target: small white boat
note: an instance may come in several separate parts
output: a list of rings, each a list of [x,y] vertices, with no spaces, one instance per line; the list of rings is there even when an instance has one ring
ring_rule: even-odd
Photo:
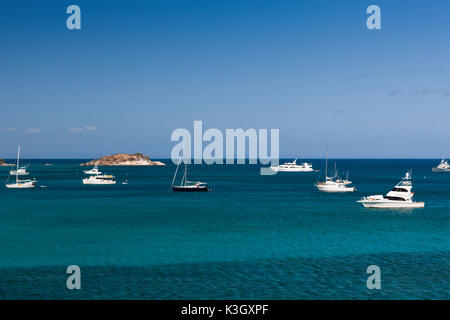
[[[424,202],[414,202],[412,199],[415,194],[411,191],[412,189],[411,172],[407,172],[404,178],[390,191],[385,196],[379,195],[374,195],[365,197],[358,201],[366,208],[383,208],[387,209],[408,208],[424,208]]]
[[[26,171],[24,167],[19,167],[20,151],[20,145],[18,148],[17,161],[16,166],[16,170],[14,170],[10,171],[10,175],[8,178],[12,175],[15,175],[15,183],[7,183],[5,184],[6,188],[16,189],[23,188],[31,188],[35,187],[36,183],[35,179],[31,180],[31,179],[24,180],[20,180],[18,176],[23,175],[25,174],[20,174],[22,168]],[[11,173],[14,172],[14,174]]]
[[[321,182],[317,182],[315,186],[319,191],[326,192],[331,192],[335,193],[342,192],[353,192],[357,189],[353,186],[349,185],[353,183],[348,179],[348,172],[346,179],[341,179],[337,173],[337,169],[335,169],[335,173],[333,177],[328,177],[328,146],[326,153],[325,176],[325,180]]]
[[[297,160],[296,158],[293,162],[287,162],[283,164],[276,167],[271,167],[271,171],[272,170],[276,172],[313,172],[314,170],[311,163],[304,162],[300,164],[296,164]]]
[[[86,178],[82,179],[83,184],[94,185],[111,185],[116,184],[115,177],[112,175],[92,175],[88,178]]]
[[[450,172],[450,164],[444,158],[439,164],[437,167],[432,168],[432,172]]]
[[[85,170],[84,173],[90,175],[101,175],[99,174],[103,173],[98,170],[98,166],[96,165],[90,170]]]
[[[11,170],[10,173],[10,175],[18,175],[20,176],[29,175],[29,172],[27,172],[26,167],[22,167],[18,168],[14,169],[16,170]]]

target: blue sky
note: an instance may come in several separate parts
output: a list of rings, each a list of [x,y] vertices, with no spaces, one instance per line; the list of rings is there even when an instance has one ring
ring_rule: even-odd
[[[372,158],[437,158],[450,155],[450,82],[449,1],[375,1],[250,1],[240,0],[180,1],[40,1],[0,0],[0,157],[14,157],[18,143],[22,146],[24,157],[94,157],[119,152],[143,152],[153,158],[168,158],[175,143],[170,142],[171,132],[178,127],[192,130],[193,120],[203,120],[204,128],[280,128],[280,156],[285,157],[323,157],[325,146],[329,145],[331,157]],[[70,31],[66,27],[66,7],[71,4],[80,5],[83,29]],[[367,30],[365,10],[371,3],[381,6],[381,30]]]

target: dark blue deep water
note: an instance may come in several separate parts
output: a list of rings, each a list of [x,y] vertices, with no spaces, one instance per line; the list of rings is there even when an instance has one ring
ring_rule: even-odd
[[[350,177],[359,191],[348,194],[325,194],[313,189],[319,173],[280,173],[274,176],[260,176],[257,165],[190,166],[190,178],[208,182],[214,191],[205,193],[174,193],[169,189],[175,166],[159,167],[100,167],[103,171],[116,175],[118,182],[128,180],[129,185],[101,186],[82,186],[82,160],[30,160],[30,170],[44,188],[13,190],[0,186],[0,298],[7,299],[321,299],[448,299],[450,294],[450,173],[432,173],[431,169],[440,160],[337,160],[338,167],[343,170],[350,169]],[[363,195],[384,194],[395,185],[408,168],[413,168],[413,180],[417,201],[425,201],[426,208],[411,210],[387,210],[365,209],[356,201]],[[82,275],[82,290],[66,289],[66,267],[73,264],[80,266]],[[369,290],[366,286],[368,265],[377,265],[381,268],[382,290]],[[0,179],[6,180],[9,167],[0,167]],[[311,160],[316,168],[322,167],[323,160]],[[42,165],[47,162],[55,163],[50,168]]]

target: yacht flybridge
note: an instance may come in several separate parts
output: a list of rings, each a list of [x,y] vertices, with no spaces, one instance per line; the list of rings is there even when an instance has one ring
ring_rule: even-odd
[[[337,169],[335,168],[334,176],[328,178],[328,147],[326,153],[325,175],[325,179],[321,182],[317,182],[315,186],[321,191],[326,192],[352,192],[356,191],[356,187],[350,186],[352,183],[348,178],[348,173],[346,179],[341,179],[338,175]]]
[[[444,158],[439,164],[437,167],[433,168],[432,169],[433,172],[450,172],[450,164]]]
[[[187,178],[187,165],[185,160],[185,168],[183,176],[180,185],[174,185],[181,159],[180,159],[177,166],[173,179],[172,184],[172,190],[175,192],[196,192],[209,191],[208,186],[208,184],[204,182],[194,181],[188,181]]]
[[[20,180],[18,176],[28,174],[28,173],[23,173],[22,169],[26,172],[26,169],[23,167],[19,167],[20,149],[20,145],[18,148],[17,161],[16,166],[16,170],[11,170],[10,172],[10,176],[8,176],[8,181],[11,175],[15,175],[15,183],[12,183],[8,184],[8,182],[5,184],[6,188],[31,188],[35,187],[36,183],[35,179],[31,180],[31,179],[24,180]]]
[[[425,204],[422,202],[413,202],[412,199],[415,194],[411,191],[412,187],[411,172],[409,171],[401,181],[390,191],[384,197],[381,195],[374,195],[365,197],[357,202],[362,203],[364,207],[369,208],[392,208],[390,209],[399,208],[423,208]]]
[[[296,158],[293,162],[286,162],[283,164],[279,166],[275,167],[271,167],[271,171],[272,170],[276,172],[313,172],[314,170],[312,166],[312,164],[305,162],[298,165],[297,162],[296,164],[297,160]]]

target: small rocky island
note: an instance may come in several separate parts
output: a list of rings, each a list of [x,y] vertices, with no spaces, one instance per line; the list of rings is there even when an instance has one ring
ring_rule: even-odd
[[[10,164],[6,163],[4,159],[0,159],[0,166],[12,166],[15,164]]]
[[[165,164],[161,162],[157,161],[153,161],[147,156],[145,156],[141,153],[129,154],[121,153],[116,154],[102,157],[99,159],[93,160],[86,163],[80,164],[83,166],[91,166],[95,165],[104,166],[164,166]]]

